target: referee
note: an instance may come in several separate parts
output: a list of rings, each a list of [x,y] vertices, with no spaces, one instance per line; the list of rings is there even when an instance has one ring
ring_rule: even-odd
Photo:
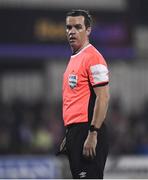
[[[72,54],[63,77],[63,114],[64,124],[66,128],[66,135],[60,147],[61,153],[66,152],[69,160],[71,172],[74,179],[84,178],[87,179],[97,179],[95,178],[103,179],[103,174],[106,161],[108,153],[108,141],[106,131],[106,127],[104,122],[106,115],[108,106],[109,96],[109,84],[108,70],[106,62],[103,57],[95,47],[89,43],[89,36],[91,32],[91,27],[92,21],[91,16],[88,11],[77,9],[79,10],[73,10],[67,13],[66,18],[66,32],[68,40],[72,50]]]

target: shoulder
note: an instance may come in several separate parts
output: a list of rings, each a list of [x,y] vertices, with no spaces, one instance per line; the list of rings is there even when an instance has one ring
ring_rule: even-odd
[[[85,57],[86,62],[88,65],[91,64],[105,64],[106,66],[106,62],[102,54],[92,45],[91,45],[86,49],[85,54],[86,59]]]

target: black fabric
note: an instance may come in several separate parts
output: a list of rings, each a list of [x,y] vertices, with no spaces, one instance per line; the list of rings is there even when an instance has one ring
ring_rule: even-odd
[[[104,86],[110,83],[108,82],[104,82],[104,83],[93,85],[93,89],[95,87],[99,87]]]
[[[95,105],[96,95],[92,86],[90,82],[89,82],[90,96],[88,106],[88,121],[90,125],[92,120],[94,108]]]
[[[97,179],[95,178],[103,179],[103,176],[104,168],[108,152],[108,141],[106,129],[105,124],[102,125],[98,133],[98,141],[96,149],[96,156],[93,160],[89,159],[86,159],[82,154],[83,149],[83,145],[85,141],[88,134],[89,127],[89,123],[81,123],[77,124],[74,124],[68,127],[67,126],[66,141],[66,150],[70,165],[71,172],[74,179],[78,179],[82,178],[89,179]]]

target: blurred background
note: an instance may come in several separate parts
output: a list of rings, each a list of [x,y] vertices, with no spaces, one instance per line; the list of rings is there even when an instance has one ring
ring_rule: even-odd
[[[68,168],[68,163],[65,157],[56,157],[55,154],[58,146],[62,139],[64,132],[62,117],[62,76],[71,54],[71,50],[66,40],[65,31],[65,13],[73,8],[88,9],[92,15],[94,20],[92,33],[90,38],[92,43],[102,54],[105,58],[108,64],[110,72],[110,83],[111,97],[108,114],[106,120],[109,130],[110,144],[110,151],[105,172],[105,178],[148,178],[148,60],[148,0],[76,0],[72,1],[66,0],[0,0],[0,178],[72,178]]]

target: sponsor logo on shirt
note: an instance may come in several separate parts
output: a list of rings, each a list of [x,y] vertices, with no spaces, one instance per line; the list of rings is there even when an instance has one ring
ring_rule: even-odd
[[[77,79],[78,79],[77,75],[73,74],[69,74],[69,80],[68,78],[69,84],[69,85],[72,89],[76,87],[77,85]]]

